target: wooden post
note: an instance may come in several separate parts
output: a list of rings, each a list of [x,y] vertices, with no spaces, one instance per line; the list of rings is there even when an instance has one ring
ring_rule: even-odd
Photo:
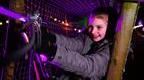
[[[10,4],[9,5],[10,9],[11,9],[17,12],[22,14],[25,13],[25,8],[24,7],[25,5],[24,0],[10,0]]]
[[[10,0],[9,4],[9,8],[14,11],[17,12],[18,12],[22,14],[26,13],[25,12],[24,7],[24,0]],[[14,76],[15,62],[11,62],[7,65],[6,69],[6,73],[5,76],[6,74],[5,78],[6,76],[5,80],[13,80]],[[16,21],[16,23],[21,23],[18,21]]]
[[[134,2],[124,2],[123,5],[122,12],[120,17],[118,21],[117,28],[116,38],[113,52],[110,65],[109,66],[107,77],[107,80],[122,80],[123,68],[124,70],[126,59],[128,54],[129,48],[130,43],[133,29],[133,25],[134,26],[137,14],[138,7],[138,3]]]
[[[24,0],[10,0],[10,4],[9,5],[10,9],[21,14],[25,14],[25,7],[24,9],[25,5]],[[16,23],[20,23],[20,21],[16,20]]]

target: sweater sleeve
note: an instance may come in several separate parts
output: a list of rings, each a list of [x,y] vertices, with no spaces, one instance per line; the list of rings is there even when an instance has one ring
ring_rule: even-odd
[[[57,49],[57,45],[64,46],[74,51],[81,51],[83,47],[83,42],[81,38],[73,37],[69,38],[71,37],[66,37],[63,35],[58,34],[50,32],[49,33],[45,33],[45,35],[43,32],[42,39],[42,43],[41,48],[37,51],[47,53],[48,56],[50,61],[53,59],[56,53]]]
[[[88,78],[94,77],[101,78],[105,75],[107,68],[107,67],[109,60],[110,56],[109,52],[109,48],[108,46],[104,46],[102,50],[98,50],[100,51],[93,53],[95,54],[87,55],[81,55],[80,53],[73,51],[68,48],[67,48],[64,46],[62,46],[58,45],[57,47],[57,51],[55,56],[52,62],[55,63],[57,63],[59,66],[60,67],[67,71],[73,72],[84,77],[90,77]]]

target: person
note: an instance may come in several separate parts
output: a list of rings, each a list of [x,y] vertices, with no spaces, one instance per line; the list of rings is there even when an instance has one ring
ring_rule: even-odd
[[[64,74],[65,75],[60,76],[58,80],[100,80],[104,78],[106,74],[108,66],[108,64],[110,60],[110,56],[111,50],[114,40],[115,29],[118,15],[115,9],[111,7],[101,7],[96,9],[95,9],[91,12],[89,17],[88,20],[88,26],[86,30],[78,36],[76,37],[69,37],[51,32],[49,33],[42,33],[42,45],[40,51],[46,53],[49,58],[49,62],[50,61],[54,63],[63,70],[65,71]],[[77,76],[79,77],[74,77],[71,75]]]

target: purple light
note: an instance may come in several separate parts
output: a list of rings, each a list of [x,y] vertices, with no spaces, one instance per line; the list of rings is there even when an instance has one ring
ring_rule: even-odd
[[[45,63],[53,64],[54,65],[60,67],[60,64],[56,61],[49,61],[47,55],[46,57],[45,53],[40,53],[40,55],[39,55],[42,62]]]
[[[10,10],[4,8],[0,6],[0,14],[10,17],[14,19],[19,20],[23,22],[26,22],[26,18],[23,16]]]
[[[95,20],[94,19],[93,15],[90,15],[88,20],[88,24],[93,24],[91,23]]]
[[[122,28],[123,16],[121,16],[118,21],[117,23],[116,32],[120,32]]]
[[[40,58],[42,62],[47,62],[48,59],[46,55],[42,54],[40,54]]]

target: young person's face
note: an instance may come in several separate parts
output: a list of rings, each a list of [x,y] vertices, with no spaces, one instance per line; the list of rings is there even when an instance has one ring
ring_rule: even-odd
[[[88,30],[90,34],[93,41],[97,42],[103,39],[104,39],[104,38],[106,34],[108,23],[108,15],[104,14],[100,14],[102,15],[91,16],[89,17],[88,26],[89,29]]]

